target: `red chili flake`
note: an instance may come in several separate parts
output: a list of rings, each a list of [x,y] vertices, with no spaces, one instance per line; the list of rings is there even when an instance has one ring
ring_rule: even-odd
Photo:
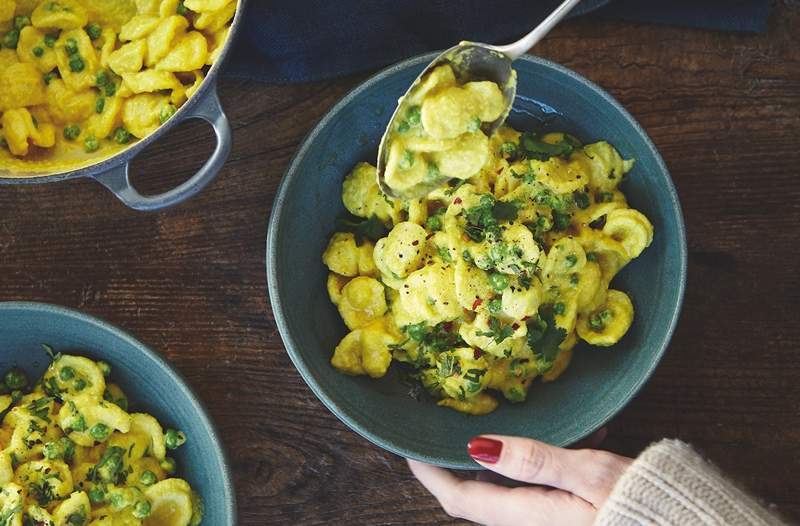
[[[482,356],[483,352],[479,349],[474,349],[473,352],[474,359],[478,359]]]
[[[419,240],[415,240],[412,242],[412,246],[417,246],[419,244]]]
[[[481,298],[477,298],[472,305],[472,310],[474,311],[481,305],[483,301]]]
[[[454,205],[455,204],[460,204],[462,203],[462,199],[459,197],[458,197],[453,200]]]
[[[526,321],[531,318],[528,316],[524,316],[522,319],[522,321]]]
[[[516,331],[519,327],[519,324],[515,323],[512,325],[512,329]]]

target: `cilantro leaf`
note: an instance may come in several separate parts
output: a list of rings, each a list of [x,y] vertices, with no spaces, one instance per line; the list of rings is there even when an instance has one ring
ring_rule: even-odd
[[[555,322],[552,304],[545,304],[540,307],[538,316],[527,321],[528,335],[528,344],[537,356],[543,361],[551,366],[559,351],[559,345],[563,342],[567,335],[566,329],[557,326]]]
[[[388,234],[388,230],[375,214],[365,220],[348,214],[336,220],[336,228],[340,231],[351,232],[355,235],[356,243],[360,246],[365,238],[376,241],[384,237]]]
[[[520,138],[520,149],[523,158],[545,161],[553,157],[569,157],[579,145],[576,141],[568,136],[556,143],[552,144],[539,140],[535,133],[528,132],[524,132]]]
[[[499,319],[493,316],[489,318],[489,331],[477,331],[476,336],[483,336],[492,338],[496,344],[500,344],[506,339],[512,336],[514,329],[508,325],[503,325]]]
[[[496,201],[492,209],[492,214],[496,220],[514,221],[517,218],[518,212],[517,204],[513,202]]]

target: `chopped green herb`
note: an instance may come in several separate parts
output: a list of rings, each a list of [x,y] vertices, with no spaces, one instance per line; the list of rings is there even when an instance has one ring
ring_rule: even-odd
[[[71,37],[66,40],[64,45],[65,51],[70,55],[76,55],[78,52],[78,47],[77,40]]]
[[[504,142],[499,149],[500,154],[510,157],[514,157],[517,152],[517,145],[512,142]]]
[[[32,53],[35,57],[39,58],[43,56],[45,50],[41,47],[37,46],[32,49]]]
[[[443,226],[443,222],[442,217],[446,211],[446,207],[440,207],[431,214],[426,221],[426,229],[432,231],[440,231]]]
[[[50,34],[46,34],[44,37],[44,43],[46,47],[50,48],[54,48],[56,42],[58,38],[58,35]]]
[[[15,30],[21,31],[23,28],[31,25],[31,20],[29,16],[22,15],[18,15],[13,18],[13,25]]]
[[[597,262],[597,254],[594,252],[588,252],[587,254],[586,252],[586,257],[587,261],[593,262]]]
[[[99,114],[103,112],[105,107],[105,98],[103,97],[99,97],[96,101],[95,108],[95,112]]]
[[[553,229],[557,231],[562,231],[566,230],[569,226],[571,222],[572,216],[567,212],[562,212],[557,210],[553,210]]]
[[[590,200],[588,194],[584,192],[575,192],[573,195],[573,199],[577,207],[581,209],[587,209],[590,205]]]
[[[487,310],[492,314],[499,314],[502,310],[502,300],[499,298],[492,298],[487,304]]]
[[[492,315],[489,319],[489,331],[476,331],[476,335],[492,338],[496,344],[500,344],[505,340],[513,335],[514,329],[509,325],[505,325],[497,318]]]
[[[529,132],[524,132],[520,138],[520,145],[523,158],[544,161],[554,157],[569,157],[578,145],[566,135],[563,140],[553,144],[539,140],[535,133]]]
[[[414,164],[415,157],[413,152],[409,150],[405,150],[402,155],[398,165],[401,170],[407,170],[411,168]]]
[[[559,351],[559,345],[563,342],[567,335],[566,329],[556,325],[553,315],[553,309],[552,305],[547,304],[540,307],[539,312],[539,316],[531,318],[527,323],[528,333],[528,344],[542,363],[542,367],[540,367],[540,372],[546,372],[551,367],[554,360]]]
[[[474,117],[474,118],[470,120],[467,126],[467,131],[471,133],[477,132],[480,128],[482,124],[482,120],[478,117]]]
[[[376,241],[384,237],[388,234],[388,230],[382,222],[378,218],[374,213],[369,219],[362,219],[348,214],[347,216],[339,218],[336,222],[337,230],[351,232],[355,235],[356,243],[360,246],[365,238]]]

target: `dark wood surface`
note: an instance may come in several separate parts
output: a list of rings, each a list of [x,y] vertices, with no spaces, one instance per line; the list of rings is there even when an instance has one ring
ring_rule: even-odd
[[[283,349],[267,299],[264,256],[267,218],[279,179],[304,135],[345,92],[362,80],[364,75],[300,86],[268,86],[246,81],[222,80],[219,92],[234,126],[234,150],[222,174],[202,195],[185,205],[158,215],[130,212],[97,183],[82,180],[53,185],[0,187],[0,300],[37,300],[78,308],[122,326],[164,355],[189,377],[218,424],[230,452],[238,494],[241,524],[447,524],[452,522],[409,474],[404,461],[375,447],[346,428],[319,403],[295,371]],[[638,397],[611,424],[607,448],[633,456],[652,440],[667,436],[689,440],[756,494],[777,505],[791,520],[800,522],[800,324],[796,321],[800,292],[800,229],[800,5],[791,1],[779,4],[764,35],[730,34],[587,19],[564,23],[537,48],[537,53],[574,68],[615,95],[647,129],[670,168],[684,206],[689,242],[689,280],[682,318],[666,358]],[[188,125],[160,144],[137,167],[143,189],[166,188],[192,173],[210,149],[210,135],[202,126]]]

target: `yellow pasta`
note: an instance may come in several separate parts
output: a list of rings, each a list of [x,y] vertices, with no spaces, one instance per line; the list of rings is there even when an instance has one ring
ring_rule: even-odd
[[[164,123],[198,90],[208,68],[218,57],[224,45],[238,4],[235,0],[186,2],[178,0],[139,0],[128,2],[109,0],[0,0],[0,27],[11,28],[0,32],[3,44],[0,57],[0,168],[10,168],[15,173],[39,172],[44,165],[48,170],[77,168],[113,154],[153,132]],[[32,116],[33,129],[22,122],[27,120],[26,113]]]
[[[421,198],[407,201],[387,198],[377,187],[374,166],[361,162],[343,179],[342,200],[353,219],[345,223],[351,231],[334,232],[322,259],[329,269],[328,293],[350,331],[336,347],[331,362],[336,369],[351,375],[384,376],[392,360],[408,363],[420,383],[443,406],[474,415],[487,414],[498,406],[494,391],[513,403],[524,401],[535,378],[553,382],[567,371],[579,340],[598,347],[616,344],[632,326],[634,307],[626,293],[608,288],[616,274],[653,242],[653,226],[642,213],[629,207],[619,184],[635,163],[625,159],[606,141],[583,145],[576,137],[562,133],[535,134],[502,127],[490,138],[481,132],[481,124],[499,118],[504,104],[499,88],[490,82],[459,84],[448,66],[434,69],[409,96],[413,110],[400,120],[390,142],[386,178],[392,188],[409,189],[432,177],[446,176],[451,182]],[[371,275],[362,260],[371,249],[375,270]]]
[[[0,522],[5,526],[23,526],[29,524],[44,524],[56,526],[198,526],[202,520],[202,502],[186,481],[173,477],[175,463],[166,453],[181,446],[187,440],[183,433],[172,429],[164,430],[156,419],[146,413],[127,413],[127,397],[118,385],[107,382],[112,370],[109,365],[78,356],[56,354],[41,380],[34,385],[31,392],[0,396]],[[5,375],[24,389],[29,385],[22,372],[13,369]]]

